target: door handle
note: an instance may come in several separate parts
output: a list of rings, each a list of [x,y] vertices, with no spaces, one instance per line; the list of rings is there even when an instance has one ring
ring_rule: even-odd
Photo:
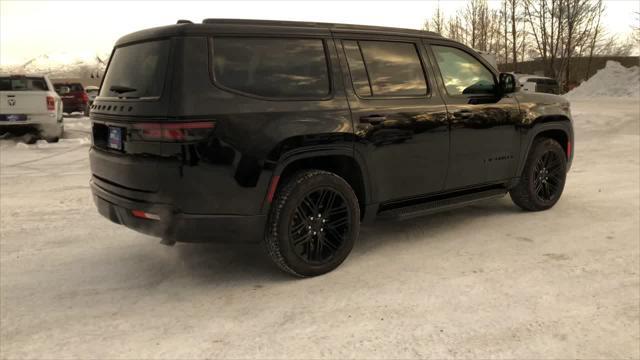
[[[468,119],[472,117],[473,116],[473,112],[470,110],[460,110],[453,113],[454,118],[459,119]]]
[[[374,125],[380,124],[386,120],[386,116],[378,115],[367,115],[369,116],[364,116],[360,117],[360,122],[362,123],[366,123]]]

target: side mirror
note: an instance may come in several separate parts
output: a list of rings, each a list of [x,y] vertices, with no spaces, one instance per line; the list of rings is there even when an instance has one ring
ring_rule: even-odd
[[[499,78],[499,88],[501,93],[504,94],[513,93],[519,91],[520,87],[518,86],[517,81],[514,75],[509,73],[500,73]]]
[[[67,86],[63,86],[59,88],[58,92],[60,95],[64,95],[70,93],[70,88]]]

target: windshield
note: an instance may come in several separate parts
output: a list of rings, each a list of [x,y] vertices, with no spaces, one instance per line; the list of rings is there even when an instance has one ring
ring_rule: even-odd
[[[84,91],[82,85],[77,83],[73,84],[64,84],[58,83],[54,84],[55,91],[58,92],[59,92],[62,87],[68,87],[70,92],[79,92]]]
[[[113,55],[100,91],[100,96],[109,97],[138,98],[160,97],[164,83],[165,74],[169,52],[169,40],[158,40],[121,47],[116,49]]]
[[[0,77],[0,91],[47,91],[48,87],[44,78],[40,77]]]

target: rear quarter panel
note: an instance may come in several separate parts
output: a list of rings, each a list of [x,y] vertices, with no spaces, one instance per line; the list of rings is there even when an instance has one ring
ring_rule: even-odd
[[[266,99],[238,94],[221,88],[212,79],[210,63],[211,38],[204,36],[175,37],[175,63],[172,83],[171,102],[168,111],[168,118],[191,120],[207,120],[215,122],[214,137],[209,142],[189,145],[163,144],[163,156],[176,175],[166,180],[162,186],[185,211],[199,213],[216,213],[252,215],[261,213],[269,184],[277,164],[290,154],[305,148],[339,147],[353,149],[353,127],[347,102],[345,97],[333,40],[328,33],[316,36],[324,39],[330,68],[331,93],[327,98],[320,100],[282,100]]]

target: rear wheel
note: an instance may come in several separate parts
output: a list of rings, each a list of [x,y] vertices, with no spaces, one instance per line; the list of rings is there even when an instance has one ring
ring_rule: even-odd
[[[39,137],[35,134],[31,133],[27,133],[22,136],[22,141],[27,144],[35,144]]]
[[[357,198],[349,184],[336,174],[318,170],[308,170],[296,174],[287,180],[279,190],[272,205],[265,241],[266,249],[273,262],[283,270],[291,274],[302,277],[321,275],[334,269],[344,261],[352,249],[359,232],[360,212]]]
[[[59,139],[63,137],[64,131],[64,126],[61,122],[60,125],[58,127],[58,132],[53,136],[45,136],[44,139],[49,143],[56,143],[60,140]]]
[[[544,138],[536,140],[533,144],[518,185],[510,190],[510,195],[515,204],[525,210],[534,211],[546,210],[554,206],[559,199],[563,191],[566,178],[566,156],[563,149],[558,142],[552,139]]]

